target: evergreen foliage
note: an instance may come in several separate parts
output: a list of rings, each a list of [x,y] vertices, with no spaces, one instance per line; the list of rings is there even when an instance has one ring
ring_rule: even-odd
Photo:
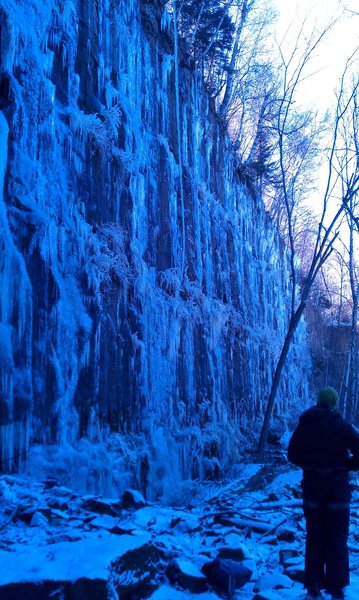
[[[178,28],[179,34],[183,40],[188,53],[194,61],[195,66],[203,71],[210,93],[214,96],[218,91],[216,84],[220,78],[221,73],[228,68],[235,30],[235,26],[229,11],[232,2],[220,0],[184,0],[180,5],[178,13]]]

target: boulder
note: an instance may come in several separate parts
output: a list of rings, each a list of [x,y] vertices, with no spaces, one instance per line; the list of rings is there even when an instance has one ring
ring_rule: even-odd
[[[269,535],[262,538],[261,541],[262,544],[266,544],[274,546],[277,546],[278,544],[278,537],[274,535]]]
[[[217,558],[212,561],[205,563],[201,570],[206,576],[208,581],[211,585],[215,589],[222,593],[232,594],[234,590],[243,587],[251,579],[252,571],[241,562],[234,561],[230,559]]]
[[[201,572],[197,566],[188,560],[176,558],[168,564],[165,572],[170,582],[174,584],[178,585],[182,588],[187,590],[193,594],[202,593],[208,589],[207,580],[206,576]]]
[[[230,559],[236,561],[240,561],[244,559],[249,557],[249,551],[242,542],[242,537],[236,533],[232,532],[224,536],[223,542],[218,549],[217,554],[218,558]]]
[[[304,583],[304,565],[292,565],[294,566],[290,566],[285,569],[285,573],[288,577],[294,581],[301,582],[299,583]]]
[[[122,505],[124,509],[134,508],[136,509],[143,508],[146,503],[144,498],[141,493],[137,490],[129,489],[124,492],[122,498]]]
[[[47,490],[51,489],[55,487],[59,487],[60,486],[59,482],[55,479],[51,477],[47,477],[43,484],[44,485],[44,489]]]
[[[111,563],[110,571],[109,584],[121,599],[142,600],[150,596],[159,586],[165,580],[165,570],[172,557],[160,542],[156,544],[149,542],[140,547],[129,551]]]
[[[100,514],[105,514],[111,516],[119,516],[121,512],[121,503],[100,498],[96,497],[85,497],[82,502],[82,507],[85,511],[94,512]]]
[[[263,591],[255,594],[255,595],[252,600],[281,600],[284,598],[275,592],[267,590]]]
[[[253,589],[254,592],[259,592],[271,590],[282,589],[290,589],[293,585],[292,580],[287,576],[280,573],[274,574],[266,574],[261,576],[256,583]]]
[[[35,512],[32,516],[29,525],[31,527],[38,527],[44,529],[49,525],[48,519],[47,519],[45,515],[40,512]]]
[[[30,582],[18,582],[0,586],[0,600],[19,600],[20,598],[26,600],[49,600],[50,597],[53,600],[62,600],[64,597],[67,600],[81,600],[85,599],[92,600],[102,600],[107,597],[107,581],[100,579],[94,579],[80,578],[73,582],[56,581]]]
[[[289,542],[290,543],[295,541],[297,532],[296,530],[290,527],[281,527],[278,533],[278,539],[281,541]]]
[[[19,509],[14,517],[15,521],[18,517],[18,519],[24,522],[25,524],[35,526],[34,524],[38,518],[40,520],[42,515],[46,520],[46,524],[48,523],[47,519],[50,517],[51,511],[47,506],[19,506]]]
[[[282,566],[286,567],[288,564],[292,564],[293,560],[294,559],[298,559],[300,555],[298,550],[297,550],[293,548],[283,548],[279,550],[279,560]]]

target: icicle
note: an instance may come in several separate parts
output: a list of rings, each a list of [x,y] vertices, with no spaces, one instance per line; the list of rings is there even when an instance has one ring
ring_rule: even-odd
[[[184,276],[186,261],[186,232],[185,221],[184,200],[183,177],[182,152],[182,136],[180,102],[179,77],[179,59],[178,36],[177,11],[177,0],[173,0],[173,5],[174,40],[175,62],[174,64],[175,68],[175,91],[176,113],[177,141],[179,168],[180,201],[181,213],[182,240],[181,273],[182,280]]]
[[[36,383],[37,438],[59,441],[53,453],[62,465],[69,460],[69,479],[83,488],[97,490],[109,485],[105,443],[116,448],[116,486],[139,476],[142,453],[147,455],[151,467],[148,476],[149,498],[168,493],[181,477],[212,475],[234,457],[239,427],[255,430],[283,332],[287,313],[286,257],[281,259],[278,236],[235,175],[235,161],[229,141],[223,136],[212,113],[200,74],[181,76],[177,30],[177,4],[172,15],[163,11],[160,26],[174,38],[174,55],[160,45],[163,36],[148,40],[142,32],[138,0],[117,4],[105,0],[96,8],[98,20],[79,18],[78,4],[66,0],[59,5],[52,1],[38,4],[27,17],[20,2],[9,18],[10,43],[5,53],[7,69],[22,68],[21,82],[12,76],[14,107],[11,126],[13,140],[8,182],[15,202],[9,208],[23,219],[16,246],[7,224],[6,206],[0,205],[7,260],[2,274],[0,330],[9,364],[0,377],[12,404],[14,379],[25,381],[32,402],[31,380]],[[30,412],[26,424],[6,425],[1,443],[4,455],[12,447],[24,448],[33,432]],[[284,414],[296,387],[307,397],[302,368],[292,360],[280,397],[279,411]],[[292,356],[303,363],[306,353],[305,330],[299,329]],[[13,376],[20,347],[24,349],[26,367]],[[91,78],[84,80],[92,56],[99,60]],[[24,69],[26,54],[31,56],[31,72]],[[80,430],[93,441],[77,439]],[[16,306],[16,329],[11,321]],[[80,44],[79,33],[89,36]],[[34,283],[31,288],[25,264]],[[101,449],[94,441],[105,440]]]

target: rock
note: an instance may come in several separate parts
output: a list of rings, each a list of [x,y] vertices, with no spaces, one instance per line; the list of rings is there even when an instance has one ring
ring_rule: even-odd
[[[205,564],[201,570],[206,576],[210,584],[216,589],[223,593],[233,593],[235,589],[242,587],[250,580],[252,573],[250,569],[241,562],[234,561],[229,559],[216,558],[212,561]]]
[[[24,507],[23,509],[21,506],[19,510],[18,510],[14,516],[14,520],[16,521],[18,519],[28,525],[29,525],[35,513],[35,508],[31,507]]]
[[[211,529],[202,529],[202,535],[205,537],[217,537],[218,535],[218,531]]]
[[[290,548],[286,548],[284,549],[280,549],[279,552],[279,560],[282,566],[286,567],[289,564],[291,564],[292,560],[299,557],[299,551],[295,549]]]
[[[285,573],[288,577],[294,581],[301,582],[299,583],[304,583],[304,565],[293,565],[285,569]]]
[[[34,518],[37,513],[40,520],[42,515],[46,519],[46,523],[48,523],[48,518],[50,517],[51,511],[48,507],[40,506],[27,506],[25,507],[21,507],[17,513],[17,518],[22,521],[28,525],[32,523]],[[31,525],[34,526],[36,525]]]
[[[47,541],[46,543],[50,545],[52,544],[56,544],[62,542],[74,542],[78,541],[82,539],[81,537],[82,536],[77,533],[69,531],[70,532],[57,534],[47,537]]]
[[[64,598],[68,600],[78,600],[82,599],[101,600],[107,597],[107,584],[106,580],[96,579],[80,578],[73,582],[52,581],[34,582],[18,582],[0,586],[0,600],[18,600],[21,598],[25,600],[49,600],[49,598],[56,600],[60,600]]]
[[[180,517],[172,517],[170,524],[170,528],[173,528],[177,526],[182,520],[182,518]]]
[[[218,548],[218,552],[217,556],[220,558],[230,559],[236,561],[240,561],[244,559],[249,557],[249,553],[247,549],[242,542],[242,538],[237,534],[232,532],[227,535],[224,538],[222,546]]]
[[[105,514],[111,516],[117,516],[121,514],[121,503],[94,497],[88,497],[83,499],[82,504],[82,508],[87,511],[94,512],[101,514]]]
[[[270,492],[267,497],[268,498],[265,498],[263,502],[275,502],[279,500],[279,496],[274,492]]]
[[[109,584],[116,592],[119,598],[128,598],[132,600],[141,600],[147,597],[158,588],[165,578],[164,576],[165,570],[169,561],[172,557],[164,548],[160,543],[156,544],[148,542],[142,546],[133,550],[127,552],[111,564],[110,571]]]
[[[294,542],[296,538],[296,530],[293,529],[289,527],[284,527],[279,529],[278,538],[280,541],[293,542]]]
[[[176,523],[173,527],[170,523],[171,528],[179,532],[186,533],[192,533],[201,530],[201,526],[199,524],[198,517],[193,514],[184,514]],[[172,524],[173,518],[171,522]]]
[[[67,501],[74,500],[78,498],[78,495],[75,493],[70,489],[64,486],[54,486],[56,487],[52,487],[50,492],[49,493],[49,497],[54,497],[64,499],[65,497]]]
[[[195,596],[187,594],[189,593],[178,589],[178,590],[174,587],[167,583],[161,586],[151,595],[150,600],[190,600],[191,598],[195,598]],[[218,595],[210,592],[206,592],[206,593],[198,597],[204,600],[218,600]]]
[[[208,588],[206,575],[202,574],[198,567],[191,562],[187,560],[176,558],[168,565],[165,572],[171,583],[176,584],[194,594],[200,593],[206,591]]]
[[[35,512],[32,517],[30,523],[30,527],[35,527],[46,528],[49,524],[48,520],[44,515],[39,512]]]
[[[282,600],[283,597],[278,595],[277,593],[267,590],[255,594],[255,595],[252,600]]]
[[[139,491],[130,489],[124,492],[122,498],[122,505],[124,509],[135,508],[135,509],[142,508],[146,505],[145,499]]]
[[[90,523],[89,522],[90,527],[104,529],[111,531],[117,526],[117,520],[116,518],[106,514],[104,515],[97,516],[93,519],[92,519]]]
[[[132,534],[135,529],[133,526],[129,525],[119,526],[120,525],[115,525],[110,531],[111,533],[119,535],[132,535]]]
[[[217,553],[218,558],[229,559],[238,562],[244,559],[246,557],[245,556],[242,549],[238,548],[223,547],[218,550],[218,555]]]
[[[65,523],[68,523],[70,520],[73,521],[73,519],[68,513],[61,510],[55,508],[51,508],[50,515],[50,519],[49,519],[52,525],[61,525]]]
[[[262,538],[261,541],[262,544],[266,544],[276,546],[278,545],[278,540],[277,536],[273,535],[269,535]]]
[[[67,511],[69,508],[69,504],[67,501],[56,498],[50,497],[47,501],[48,506],[53,509],[56,510],[63,511]]]
[[[59,487],[59,482],[55,479],[51,477],[47,477],[45,481],[44,482],[44,489],[47,490],[51,489],[55,487]]]
[[[287,589],[292,588],[293,584],[292,580],[288,577],[280,573],[274,574],[266,574],[261,576],[258,580],[253,589],[254,592],[261,592],[267,590],[283,589]]]

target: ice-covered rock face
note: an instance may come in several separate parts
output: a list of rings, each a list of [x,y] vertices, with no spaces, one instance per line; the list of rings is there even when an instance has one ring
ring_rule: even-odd
[[[235,460],[243,446],[242,434],[258,431],[288,317],[289,295],[288,263],[276,233],[261,204],[240,182],[230,145],[220,128],[199,78],[174,56],[170,18],[160,2],[71,0],[0,1],[1,50],[0,177],[0,365],[1,469],[9,470],[32,463],[28,445],[55,443],[62,448],[84,436],[96,443],[111,439],[146,495],[160,494],[175,479],[213,476],[225,465]],[[307,398],[308,357],[304,329],[298,333],[279,394],[276,415],[285,417],[291,404]]]

